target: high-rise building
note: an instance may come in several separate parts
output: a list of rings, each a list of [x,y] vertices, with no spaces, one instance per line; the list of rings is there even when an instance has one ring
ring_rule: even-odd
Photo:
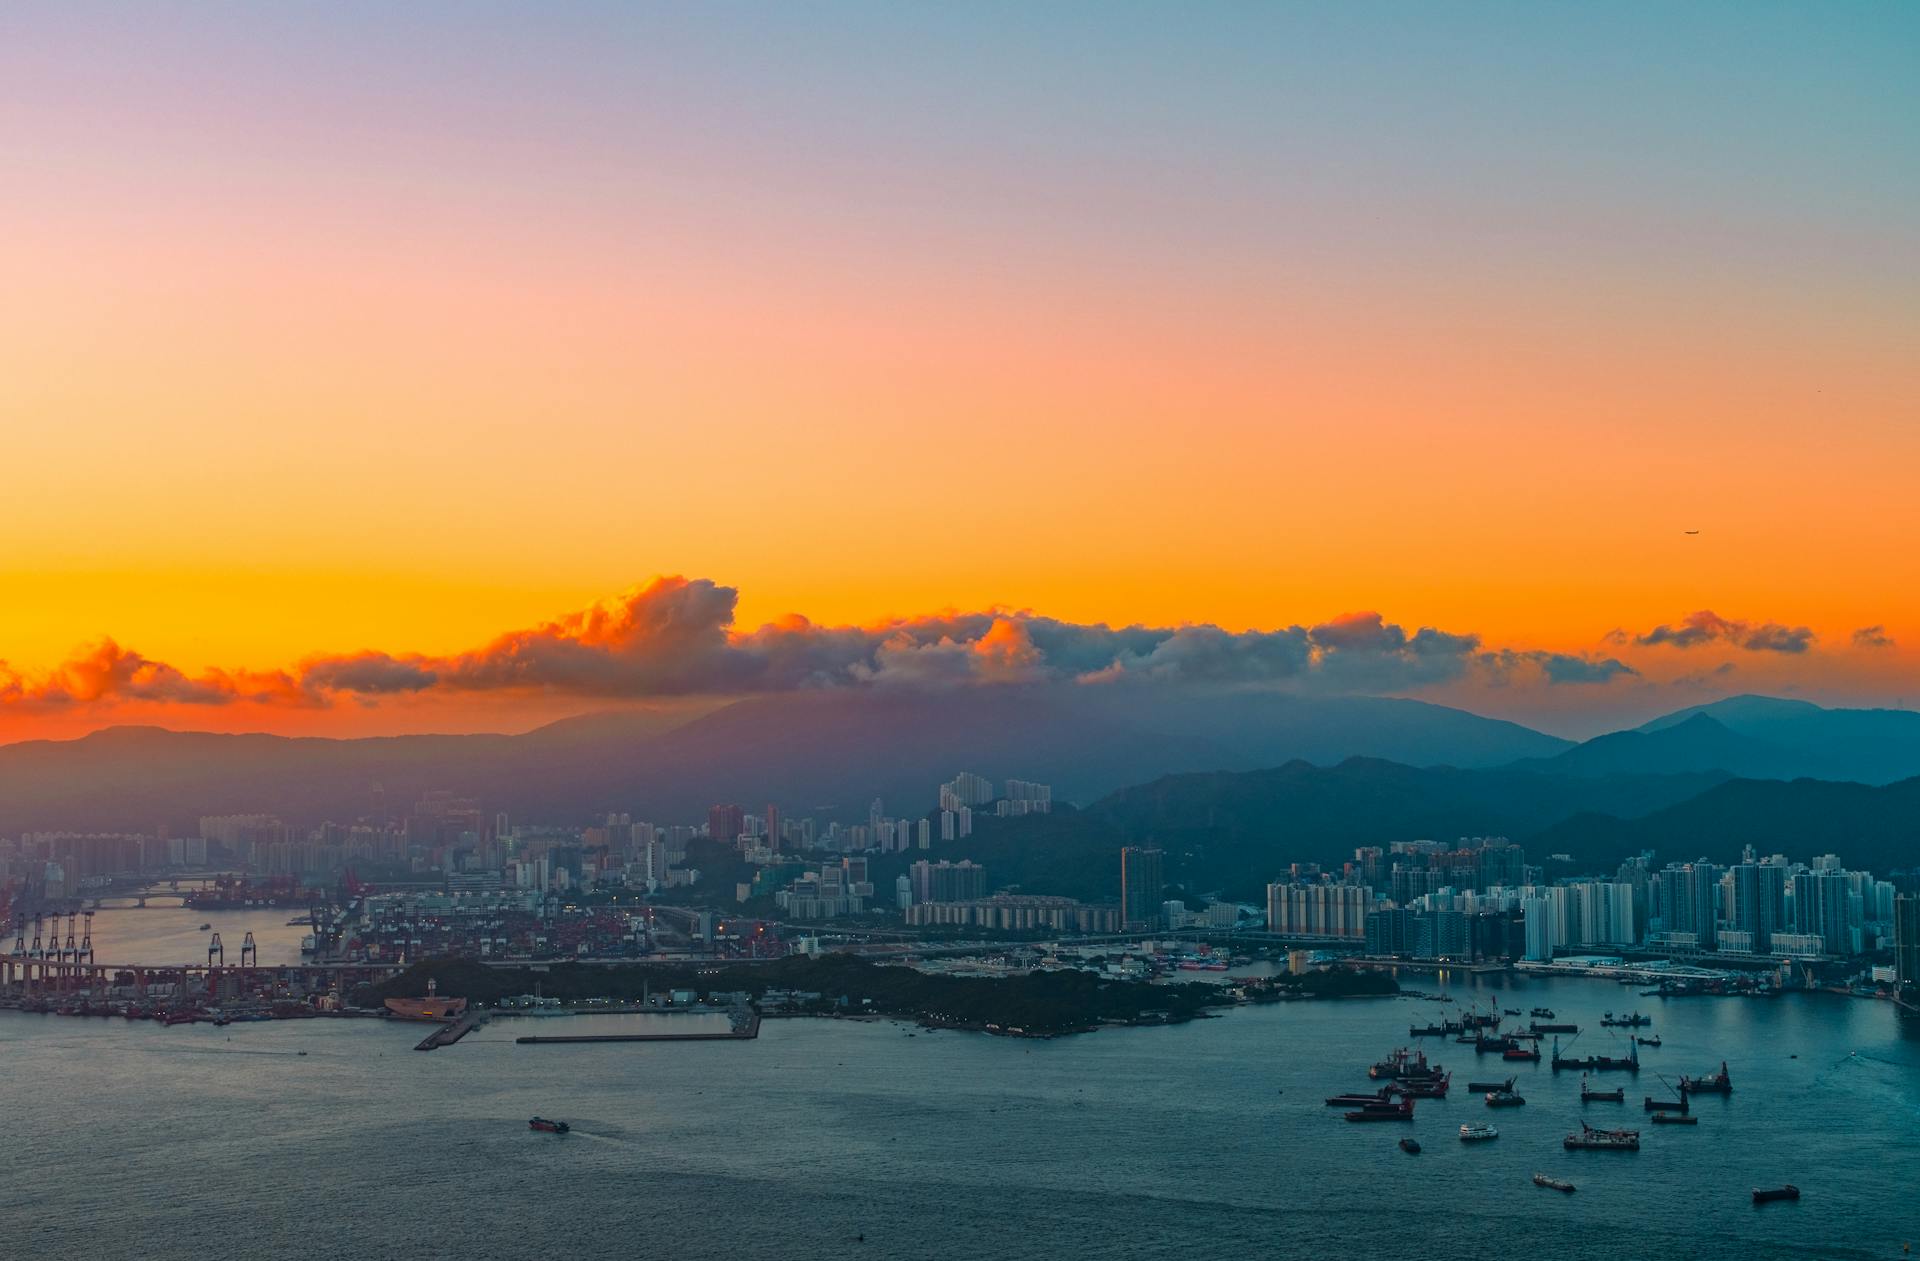
[[[985,777],[969,772],[961,772],[955,779],[941,786],[939,793],[939,809],[956,811],[962,808],[975,808],[987,805],[994,800],[993,782]]]
[[[782,820],[780,811],[777,805],[770,803],[765,806],[764,812],[766,841],[768,849],[777,852],[782,848]]]
[[[708,814],[708,824],[709,836],[715,841],[730,842],[737,840],[745,832],[745,814],[743,808],[736,804],[718,804],[710,807]]]
[[[1373,894],[1363,885],[1334,883],[1329,881],[1311,882],[1287,881],[1268,885],[1268,932],[1282,935],[1363,939],[1367,934],[1367,916],[1373,905]]]
[[[1894,901],[1893,930],[1896,985],[1896,998],[1909,1010],[1920,1011],[1920,893],[1902,893],[1896,895]]]
[[[1163,851],[1156,847],[1129,847],[1121,850],[1121,888],[1122,918],[1128,927],[1154,927],[1164,898]]]
[[[1798,935],[1821,938],[1823,953],[1838,955],[1853,954],[1849,898],[1850,884],[1844,871],[1829,867],[1795,874],[1792,881],[1794,930]]]
[[[1729,868],[1730,894],[1726,920],[1734,931],[1750,934],[1750,948],[1754,953],[1765,954],[1771,952],[1773,935],[1788,928],[1786,909],[1787,869],[1780,864],[1744,862]]]

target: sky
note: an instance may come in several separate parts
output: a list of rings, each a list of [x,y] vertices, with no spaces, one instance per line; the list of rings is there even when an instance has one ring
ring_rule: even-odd
[[[1894,4],[330,5],[78,4],[0,9],[0,740],[72,736],[112,723],[336,734],[513,729],[611,704],[695,705],[782,686],[974,686],[1037,676],[1096,687],[1128,674],[1420,696],[1578,736],[1740,691],[1867,706],[1920,703],[1920,10]]]

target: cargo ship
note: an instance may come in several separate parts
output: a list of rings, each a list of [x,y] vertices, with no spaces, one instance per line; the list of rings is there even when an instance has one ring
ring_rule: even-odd
[[[1440,1065],[1429,1065],[1423,1052],[1410,1051],[1406,1048],[1399,1048],[1386,1059],[1371,1066],[1367,1072],[1372,1079],[1437,1079],[1443,1075]]]
[[[1531,1033],[1536,1036],[1564,1034],[1572,1035],[1579,1033],[1579,1025],[1572,1023],[1547,1023],[1531,1022],[1529,1028]]]
[[[1409,1098],[1444,1098],[1447,1094],[1450,1082],[1450,1073],[1437,1078],[1415,1078],[1403,1079],[1385,1088],[1391,1093],[1397,1093]]]
[[[1612,1012],[1605,1013],[1600,1023],[1604,1027],[1613,1027],[1626,1028],[1650,1026],[1652,1022],[1651,1017],[1640,1014],[1636,1012],[1616,1017]]]
[[[1681,1125],[1698,1125],[1699,1117],[1690,1114],[1668,1111],[1657,1111],[1651,1117],[1652,1122],[1656,1124]]]
[[[1539,1173],[1534,1173],[1531,1180],[1539,1186],[1560,1191],[1564,1193],[1572,1193],[1576,1189],[1574,1184]]]
[[[1683,1114],[1690,1112],[1690,1106],[1686,1092],[1682,1091],[1677,1101],[1661,1100],[1648,1096],[1644,1099],[1644,1110],[1649,1113],[1676,1112]]]
[[[530,1130],[560,1134],[566,1134],[571,1130],[567,1122],[546,1119],[535,1115],[529,1122]]]
[[[1752,1200],[1756,1205],[1771,1202],[1785,1200],[1797,1201],[1800,1197],[1800,1192],[1796,1185],[1787,1184],[1777,1188],[1753,1188],[1752,1193]]]
[[[1369,1104],[1357,1110],[1344,1112],[1344,1117],[1349,1122],[1411,1121],[1414,1115],[1412,1098],[1406,1098],[1396,1105]]]
[[[1536,1007],[1530,1010],[1530,1015],[1537,1018],[1552,1019],[1555,1017],[1554,1011],[1544,1007]]]
[[[1692,1078],[1682,1075],[1680,1079],[1680,1086],[1683,1093],[1708,1093],[1731,1094],[1731,1083],[1727,1065],[1724,1060],[1717,1072],[1700,1078]]]
[[[1567,1134],[1562,1145],[1569,1150],[1615,1150],[1638,1151],[1640,1144],[1639,1131],[1623,1129],[1597,1129],[1583,1123],[1580,1132]]]
[[[1662,1046],[1662,1040],[1658,1035],[1649,1037],[1637,1037],[1636,1041],[1638,1045],[1658,1048]]]
[[[1580,1097],[1582,1102],[1624,1102],[1624,1089],[1600,1090],[1592,1088],[1589,1084],[1587,1076],[1583,1074]]]
[[[1470,1082],[1467,1089],[1474,1093],[1481,1093],[1503,1091],[1511,1091],[1517,1079],[1513,1077],[1509,1077],[1502,1082]]]
[[[1551,1064],[1555,1072],[1565,1069],[1576,1069],[1588,1071],[1625,1071],[1637,1074],[1640,1068],[1636,1047],[1629,1043],[1629,1056],[1619,1057],[1595,1055],[1578,1058],[1562,1055],[1557,1036],[1554,1042]]]
[[[1374,1105],[1392,1105],[1393,1087],[1388,1086],[1371,1093],[1348,1093],[1326,1098],[1326,1106],[1351,1107],[1362,1107]]]
[[[1502,1052],[1502,1060],[1513,1061],[1540,1062],[1542,1055],[1537,1045],[1530,1047],[1523,1047],[1516,1045]]]

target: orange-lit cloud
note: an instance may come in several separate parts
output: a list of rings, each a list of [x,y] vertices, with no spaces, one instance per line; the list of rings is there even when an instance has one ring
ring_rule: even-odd
[[[1546,718],[1554,714],[1655,712],[1678,696],[1690,701],[1727,688],[1739,659],[1760,672],[1738,675],[1749,686],[1801,692],[1803,679],[1777,670],[1873,672],[1894,646],[1882,627],[1863,627],[1840,654],[1821,653],[1811,629],[1698,612],[1640,635],[1612,631],[1599,651],[1485,645],[1479,633],[1400,625],[1371,610],[1269,629],[1232,630],[1208,623],[1161,626],[1074,622],[1016,608],[897,617],[866,625],[821,625],[795,613],[748,629],[736,625],[738,591],[709,579],[660,577],[560,617],[494,636],[470,650],[443,654],[377,650],[311,655],[286,670],[214,668],[193,672],[104,639],[40,675],[0,665],[0,719],[12,715],[11,728],[84,729],[130,718],[199,725],[189,714],[254,714],[269,729],[359,729],[347,714],[386,714],[411,730],[434,714],[457,714],[461,727],[500,729],[608,704],[710,704],[729,697],[814,688],[942,688],[1042,682],[1082,686],[1154,684],[1424,696],[1487,711]],[[1683,672],[1669,654],[1688,649]]]

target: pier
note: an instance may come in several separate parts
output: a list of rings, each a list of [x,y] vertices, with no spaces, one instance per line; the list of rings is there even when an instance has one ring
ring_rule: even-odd
[[[517,1044],[673,1042],[749,1040],[758,1038],[762,1016],[757,1012],[750,1012],[743,1018],[736,1016],[732,1028],[724,1032],[600,1034],[584,1035],[526,1035],[515,1038]]]
[[[432,1051],[455,1043],[478,1027],[483,1022],[481,1017],[474,1015],[463,1015],[458,1020],[438,1026],[413,1048],[418,1051]]]

